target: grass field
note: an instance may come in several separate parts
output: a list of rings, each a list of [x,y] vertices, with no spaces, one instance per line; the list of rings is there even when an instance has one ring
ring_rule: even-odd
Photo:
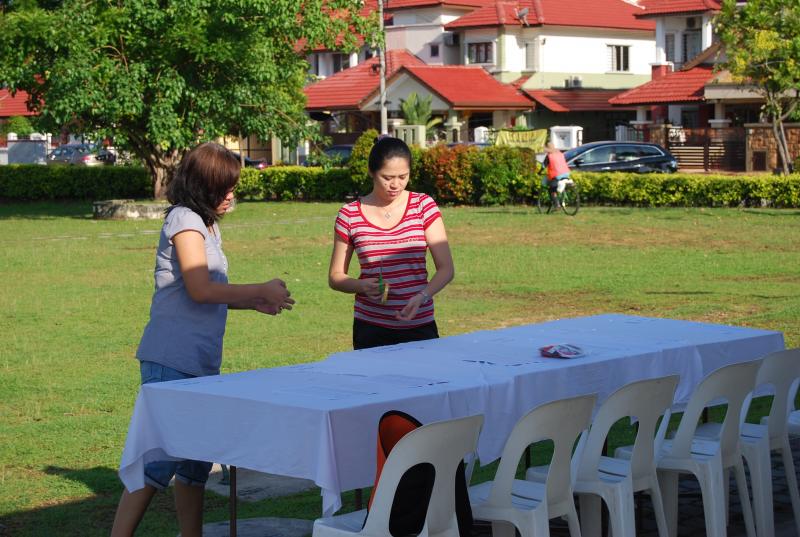
[[[132,359],[148,314],[159,222],[92,221],[89,203],[0,205],[0,275],[5,291],[0,294],[0,328],[4,340],[0,350],[0,536],[107,536],[121,488],[116,472],[138,384],[138,362]],[[557,215],[538,215],[527,207],[446,209],[444,215],[456,264],[456,279],[437,299],[437,318],[442,335],[597,313],[614,312],[725,323],[784,331],[787,345],[800,346],[800,210],[776,210],[587,208],[574,218]],[[326,274],[337,204],[243,203],[221,223],[232,282],[261,281],[277,276],[285,279],[298,302],[294,311],[275,318],[244,312],[230,312],[222,371],[229,372],[316,360],[350,347],[352,297],[328,290]],[[318,494],[308,494],[240,506],[241,516],[285,516],[315,518],[321,506]],[[177,532],[170,493],[159,495],[143,522],[140,535],[175,536]],[[208,492],[206,521],[227,519],[227,501]]]

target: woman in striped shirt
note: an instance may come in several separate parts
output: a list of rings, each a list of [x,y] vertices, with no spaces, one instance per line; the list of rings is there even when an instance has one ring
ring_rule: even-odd
[[[353,337],[354,348],[359,349],[438,337],[432,297],[449,283],[454,275],[454,267],[441,214],[434,200],[428,195],[407,191],[411,165],[411,153],[407,145],[397,138],[383,137],[377,139],[370,153],[368,164],[374,187],[369,194],[343,206],[336,217],[334,243],[329,273],[329,286],[335,290],[355,294]],[[357,280],[348,276],[348,269],[354,251],[359,259],[361,274]],[[429,248],[437,271],[429,281],[426,267],[426,253]]]

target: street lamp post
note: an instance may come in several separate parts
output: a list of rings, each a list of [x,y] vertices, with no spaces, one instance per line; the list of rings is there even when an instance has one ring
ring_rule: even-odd
[[[380,31],[379,55],[380,73],[380,130],[381,134],[388,134],[388,117],[386,105],[386,64],[385,49],[384,20],[384,2],[387,0],[378,0],[379,29]]]

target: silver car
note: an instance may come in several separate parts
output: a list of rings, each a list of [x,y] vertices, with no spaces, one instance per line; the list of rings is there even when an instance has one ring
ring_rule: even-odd
[[[51,165],[68,164],[72,165],[89,166],[110,165],[115,163],[116,159],[116,154],[104,148],[90,144],[80,143],[75,144],[64,144],[54,149],[47,157],[47,164]]]

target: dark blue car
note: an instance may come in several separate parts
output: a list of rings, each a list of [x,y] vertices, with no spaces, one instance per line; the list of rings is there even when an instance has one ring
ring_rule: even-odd
[[[591,142],[569,150],[564,153],[565,159],[572,170],[591,171],[656,172],[669,173],[677,171],[678,163],[675,157],[668,151],[656,143],[604,141],[606,142]]]

